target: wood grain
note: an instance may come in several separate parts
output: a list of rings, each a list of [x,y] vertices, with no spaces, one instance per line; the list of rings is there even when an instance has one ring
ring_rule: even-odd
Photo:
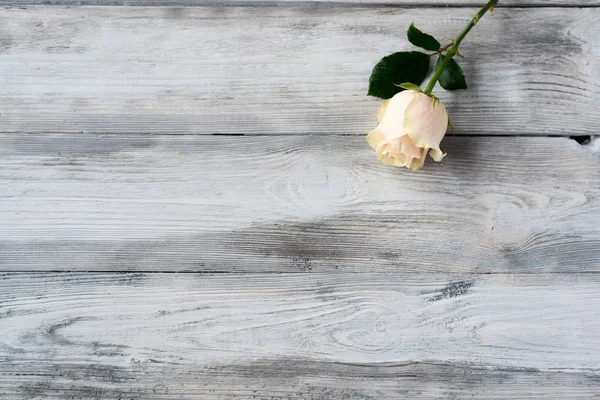
[[[218,364],[205,367],[159,363],[134,359],[116,366],[107,361],[90,363],[59,361],[42,362],[31,361],[0,365],[0,384],[9,383],[4,387],[0,386],[3,400],[87,399],[120,400],[206,399],[213,400],[246,399],[259,400],[419,400],[465,398],[477,400],[534,399],[544,400],[591,399],[598,393],[598,375],[594,373],[541,372],[529,369],[494,369],[458,364],[442,365],[427,363],[385,364],[350,364],[314,362],[293,358],[272,360],[264,359],[245,363],[232,361],[227,365]]]
[[[449,6],[462,7],[479,7],[486,1],[470,0],[379,0],[375,1],[369,0],[2,0],[4,5],[91,5],[152,6],[237,6],[241,5],[250,6],[280,6],[284,5],[301,6],[308,6],[312,7],[316,5],[325,6],[393,6],[414,7]],[[506,7],[596,7],[600,5],[600,0],[501,0],[496,8],[500,9]]]
[[[567,138],[446,137],[441,148],[449,154],[440,165],[430,161],[418,172],[381,165],[363,137],[337,136],[268,136],[258,137],[123,135],[20,135],[0,134],[0,271],[46,270],[83,271],[334,272],[387,271],[488,273],[493,272],[600,272],[600,139],[583,146]]]
[[[387,399],[475,398],[482,399],[533,398],[538,399],[592,398],[600,392],[600,276],[595,274],[490,275],[458,278],[448,274],[407,275],[400,268],[393,274],[222,274],[0,274],[0,393],[3,399],[79,398],[132,399],[200,398]]]
[[[327,134],[363,135],[371,129],[379,101],[366,96],[368,78],[373,65],[383,56],[394,51],[410,49],[404,33],[410,22],[446,41],[460,31],[476,10],[471,8],[305,7],[82,7],[40,6],[4,8],[0,10],[0,132],[138,133],[175,134],[244,134],[248,135]],[[600,102],[600,51],[597,39],[600,35],[600,9],[560,8],[498,10],[494,17],[485,18],[460,48],[467,58],[462,62],[470,90],[451,93],[439,92],[449,111],[459,135],[594,135],[600,122],[597,106]]]

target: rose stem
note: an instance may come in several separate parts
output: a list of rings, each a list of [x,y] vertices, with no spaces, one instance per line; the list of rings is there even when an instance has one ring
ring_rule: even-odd
[[[489,0],[470,21],[460,34],[453,40],[451,49],[447,53],[442,62],[435,71],[424,92],[430,94],[442,73],[450,61],[458,52],[458,48],[461,42],[475,25],[490,8],[498,3],[499,0]]]

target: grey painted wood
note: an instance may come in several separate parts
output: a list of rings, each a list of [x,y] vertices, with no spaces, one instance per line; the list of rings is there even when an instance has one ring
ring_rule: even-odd
[[[529,137],[450,137],[442,143],[448,159],[417,172],[381,166],[362,137],[373,127],[378,102],[364,97],[366,78],[373,62],[402,43],[403,31],[410,21],[435,34],[459,31],[474,9],[353,7],[357,2],[186,1],[82,0],[82,4],[182,4],[208,7],[8,7],[0,12],[0,213],[0,399],[450,399],[589,399],[600,395],[600,138],[582,146],[567,138]],[[598,5],[598,1],[511,1],[505,5],[545,6],[539,9],[501,10],[480,24],[464,46],[470,91],[444,96],[460,134],[590,135],[597,130],[599,9],[546,8],[550,5]],[[214,136],[210,133],[258,135],[238,137]],[[248,5],[222,9],[207,5]],[[487,70],[496,63],[498,76]],[[292,7],[249,7],[278,4]]]
[[[370,69],[381,57],[393,51],[410,49],[404,36],[410,21],[446,41],[460,31],[474,12],[474,8],[405,8],[265,7],[199,8],[147,7],[83,7],[41,6],[25,8],[11,7],[0,9],[0,132],[49,132],[207,134],[334,134],[363,135],[373,128],[379,101],[365,96]],[[600,102],[599,9],[546,8],[542,9],[497,10],[495,17],[483,19],[461,48],[467,59],[463,63],[470,90],[450,94],[440,91],[441,99],[446,102],[458,134],[531,135],[594,135],[600,123],[597,107]]]
[[[8,5],[106,5],[147,6],[237,6],[241,5],[264,6],[284,5],[301,6],[313,6],[317,5],[330,6],[403,6],[418,7],[441,6],[474,7],[480,7],[486,0],[380,0],[375,1],[367,0],[3,0],[3,4]],[[501,0],[496,8],[513,7],[595,7],[600,5],[600,0]]]
[[[373,364],[315,362],[297,358],[276,359],[262,359],[246,363],[232,361],[227,365],[218,364],[207,367],[168,365],[146,360],[139,362],[135,359],[121,365],[113,365],[108,361],[88,363],[60,361],[42,363],[33,361],[0,365],[0,371],[9,370],[0,379],[10,380],[10,385],[0,389],[6,400],[79,399],[137,400],[194,399],[227,400],[231,399],[358,400],[418,400],[464,398],[479,400],[504,400],[508,398],[554,400],[593,398],[598,392],[598,375],[594,373],[539,372],[531,369],[498,369],[480,368],[474,365],[418,363],[394,364],[379,363]]]
[[[502,399],[512,398],[557,399],[594,398],[600,391],[600,279],[599,274],[564,274],[457,276],[442,274],[407,274],[399,268],[395,273],[377,274],[195,274],[2,274],[0,280],[0,392],[3,400],[54,398],[143,399],[251,399],[416,399],[449,398]]]
[[[267,136],[257,137],[51,134],[45,135],[3,134],[0,143],[0,270],[125,271],[319,272],[409,271],[419,273],[444,272],[600,272],[600,139],[583,146],[568,138],[448,137],[441,143],[448,156],[440,165],[429,160],[423,170],[417,172],[381,165],[363,137],[339,136]]]

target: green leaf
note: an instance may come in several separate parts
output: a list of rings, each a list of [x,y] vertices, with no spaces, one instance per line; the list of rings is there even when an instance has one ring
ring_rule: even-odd
[[[420,92],[422,92],[422,90],[419,86],[409,82],[406,82],[395,86],[408,90],[414,90]]]
[[[414,45],[430,51],[437,51],[440,49],[441,45],[434,37],[421,31],[412,24],[411,24],[407,32],[407,36],[409,41]]]
[[[404,89],[396,86],[396,84],[409,82],[419,86],[423,82],[429,71],[429,56],[423,53],[414,51],[412,52],[397,52],[389,55],[381,59],[375,66],[370,77],[368,95],[378,97],[384,99],[388,99]]]
[[[462,70],[455,60],[451,59],[442,73],[439,79],[439,84],[445,89],[451,91],[461,89],[466,89],[467,87],[466,81]],[[441,64],[446,56],[440,55],[437,63],[436,68]]]

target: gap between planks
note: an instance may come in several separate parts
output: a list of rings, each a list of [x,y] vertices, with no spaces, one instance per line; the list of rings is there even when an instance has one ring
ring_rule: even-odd
[[[446,137],[456,137],[507,138],[519,138],[517,137],[531,138],[535,137],[542,138],[553,138],[562,137],[574,140],[580,144],[584,144],[599,137],[598,135],[591,135],[582,133],[573,135],[569,134],[542,135],[533,133],[513,134],[492,133],[480,134],[475,133],[471,134],[464,134],[452,132],[447,132]],[[285,133],[263,134],[256,134],[234,133],[213,133],[205,134],[183,133],[169,133],[168,136],[192,136],[196,135],[205,136],[240,137],[289,137],[290,135]],[[77,135],[86,134],[83,132],[39,131],[41,132],[12,132],[11,135]],[[166,134],[151,132],[111,132],[109,133],[95,133],[95,135],[102,136],[110,135],[145,136],[162,136]],[[353,137],[367,136],[365,134],[355,134],[331,133],[326,136]],[[318,136],[313,133],[307,132],[304,133],[296,133],[292,136]]]

